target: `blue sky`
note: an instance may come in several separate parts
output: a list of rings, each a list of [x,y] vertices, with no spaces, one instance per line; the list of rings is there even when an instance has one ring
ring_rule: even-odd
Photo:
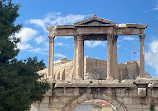
[[[154,74],[158,74],[158,14],[158,0],[13,0],[14,2],[22,4],[21,5],[19,12],[21,16],[17,19],[16,24],[21,24],[24,26],[18,34],[17,32],[17,37],[21,37],[21,43],[17,45],[21,50],[17,58],[24,59],[31,56],[32,57],[37,56],[39,60],[43,59],[47,66],[48,63],[48,33],[45,27],[51,25],[70,24],[90,17],[94,14],[98,14],[98,17],[107,19],[116,22],[117,24],[122,23],[137,23],[148,24],[148,28],[145,31],[146,36],[145,41],[145,69],[147,73]],[[126,62],[130,60],[139,60],[139,36],[119,36],[117,44],[118,46],[118,62],[121,63]],[[73,59],[74,42],[72,37],[55,37],[55,60],[65,57],[70,58],[68,59]],[[107,56],[107,42],[95,41],[91,42],[85,42],[85,56],[106,60]],[[134,50],[137,54],[131,54]]]

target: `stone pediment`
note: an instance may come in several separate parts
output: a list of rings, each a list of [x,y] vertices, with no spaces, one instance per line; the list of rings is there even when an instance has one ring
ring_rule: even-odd
[[[85,20],[84,20],[74,23],[75,26],[115,26],[116,24],[116,23],[105,19],[99,18],[98,19],[97,15],[93,15],[93,17],[89,18]]]

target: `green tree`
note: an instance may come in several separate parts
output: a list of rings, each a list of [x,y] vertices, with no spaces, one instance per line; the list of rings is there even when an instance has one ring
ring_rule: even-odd
[[[12,4],[11,0],[7,1],[6,0],[2,0],[1,2],[0,0],[0,63],[6,63],[10,61],[8,60],[13,58],[18,54],[19,50],[17,48],[16,43],[20,42],[19,41],[19,39],[17,39],[14,37],[14,33],[20,30],[21,26],[22,25],[16,25],[15,27],[14,22],[19,15],[17,11],[18,11],[19,7],[18,3],[16,6],[16,4]],[[11,40],[9,40],[9,36],[12,35],[13,35],[13,39]]]
[[[46,67],[45,66],[42,60],[38,62],[38,61],[36,57],[32,59],[33,58],[28,58],[24,61],[15,59],[15,55],[16,57],[20,49],[17,49],[17,43],[21,41],[20,40],[16,38],[14,34],[20,30],[21,26],[22,25],[15,25],[14,23],[16,19],[19,15],[18,12],[19,8],[19,4],[15,4],[10,0],[1,0],[0,3],[0,111],[24,111],[29,110],[30,106],[33,102],[42,100],[43,97],[46,92],[50,87],[48,83],[46,81],[42,80],[42,76],[38,75],[37,72],[38,71]],[[10,37],[12,34],[12,40]]]

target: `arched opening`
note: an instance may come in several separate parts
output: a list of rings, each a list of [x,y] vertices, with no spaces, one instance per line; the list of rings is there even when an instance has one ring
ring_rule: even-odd
[[[81,106],[78,105],[85,103],[83,102],[87,101],[89,102],[95,100],[99,101],[97,100],[101,101],[100,100],[109,104],[110,105],[111,103],[111,109],[114,109],[111,111],[115,110],[113,111],[127,111],[126,107],[121,103],[123,102],[121,102],[115,98],[112,97],[112,96],[100,93],[96,94],[90,94],[86,93],[88,94],[84,94],[76,98],[73,98],[75,99],[69,101],[65,106],[66,107],[63,107],[62,111],[77,111],[76,107],[77,108]],[[83,110],[77,110],[80,111],[85,111]],[[88,111],[87,109],[86,111]],[[91,111],[93,111],[92,109]]]
[[[104,100],[96,99],[92,99],[94,100],[89,100],[82,103],[77,106],[73,111],[116,111],[116,107],[114,106],[110,103]]]

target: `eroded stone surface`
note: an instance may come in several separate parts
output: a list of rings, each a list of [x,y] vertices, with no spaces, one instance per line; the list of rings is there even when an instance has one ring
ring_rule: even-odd
[[[146,87],[146,84],[148,84],[151,82],[149,81],[142,85],[143,81],[139,83],[142,83],[140,84],[135,84],[135,80],[127,82],[128,81],[119,83],[120,82],[116,81],[111,82],[104,80],[97,80],[89,81],[83,80],[80,80],[76,81],[56,81],[52,84],[56,85],[52,91],[52,95],[44,98],[42,102],[40,103],[34,103],[32,106],[32,110],[30,111],[46,111],[44,110],[53,111],[73,111],[74,108],[78,105],[85,101],[93,99],[100,99],[108,101],[116,107],[117,111],[137,111],[141,110],[150,111],[150,108],[151,104],[154,104],[156,110],[158,107],[157,108],[158,100],[157,102],[158,96],[158,89],[156,88]],[[78,86],[72,85],[75,84],[78,83]],[[152,84],[157,84],[156,82]],[[103,86],[99,86],[99,85],[99,84]]]

